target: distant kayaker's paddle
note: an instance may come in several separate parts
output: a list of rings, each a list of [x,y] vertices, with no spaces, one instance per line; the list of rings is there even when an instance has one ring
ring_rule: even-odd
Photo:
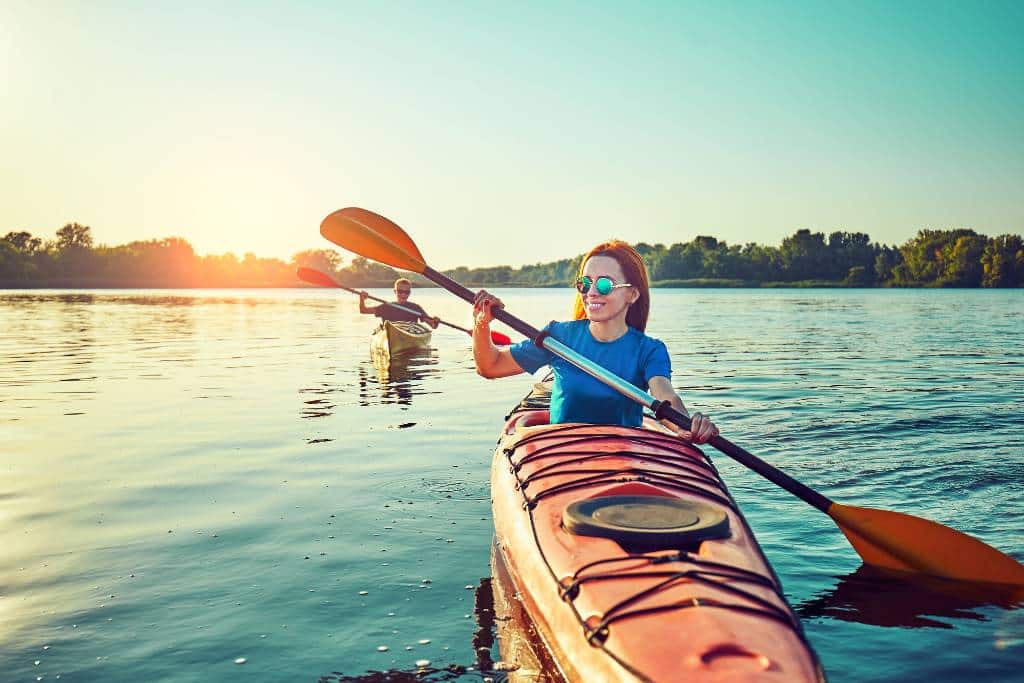
[[[833,501],[720,436],[715,436],[709,444],[831,517],[843,532],[866,564],[888,569],[971,582],[1024,586],[1024,566],[1013,558],[968,535],[934,522],[903,513],[843,505]],[[418,273],[470,303],[474,302],[474,293],[426,264],[414,242],[401,228],[386,218],[365,209],[350,207],[333,212],[321,222],[321,234],[332,242],[367,258],[398,268]],[[503,310],[498,308],[492,312],[495,318],[629,398],[651,409],[657,418],[669,421],[686,430],[690,429],[690,419],[670,406],[597,365]]]
[[[297,270],[297,276],[305,282],[319,286],[340,288],[359,295],[360,291],[342,285],[326,274],[317,270],[299,266]],[[396,304],[368,294],[367,298],[383,303],[391,307],[416,315],[421,315],[418,311]],[[497,345],[511,345],[511,338],[497,331],[491,331],[491,338]],[[438,319],[439,323],[464,332],[472,336],[472,330]]]

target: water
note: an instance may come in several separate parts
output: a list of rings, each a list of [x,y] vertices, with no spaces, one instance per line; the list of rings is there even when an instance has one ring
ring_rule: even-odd
[[[474,374],[467,334],[441,326],[431,354],[393,373],[372,364],[367,350],[371,319],[357,315],[357,298],[334,290],[0,292],[0,681],[412,680],[424,660],[429,680],[481,681],[479,666],[499,657],[474,605],[489,576],[489,459],[502,416],[531,387],[529,376],[487,382]],[[649,332],[668,342],[676,384],[689,407],[711,413],[726,436],[840,502],[906,511],[962,530],[1024,560],[1024,296],[1020,291],[656,290]],[[1024,657],[1024,610],[889,582],[867,572],[830,519],[720,455],[715,460],[759,537],[833,682],[1015,680]],[[558,290],[500,291],[511,311],[537,325],[567,315],[570,293]],[[468,307],[442,290],[414,292],[428,312],[468,326]]]

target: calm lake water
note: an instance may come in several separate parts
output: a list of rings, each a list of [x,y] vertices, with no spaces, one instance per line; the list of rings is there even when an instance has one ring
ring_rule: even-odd
[[[487,382],[474,374],[468,335],[442,326],[435,334],[432,355],[392,370],[373,365],[367,349],[372,319],[358,314],[356,297],[338,290],[0,291],[0,681],[243,681],[502,680],[479,666],[500,658],[488,623],[473,608],[489,585],[489,459],[504,414],[532,385],[529,376]],[[656,290],[649,333],[666,340],[672,355],[675,383],[689,407],[711,413],[725,436],[840,502],[904,511],[951,525],[1024,560],[1024,291]],[[1017,680],[1024,657],[1024,610],[882,580],[860,569],[858,557],[829,518],[714,451],[710,451],[776,570],[833,682]],[[499,290],[511,311],[535,325],[567,316],[569,290]],[[469,307],[441,290],[423,290],[413,297],[434,314],[468,327]]]

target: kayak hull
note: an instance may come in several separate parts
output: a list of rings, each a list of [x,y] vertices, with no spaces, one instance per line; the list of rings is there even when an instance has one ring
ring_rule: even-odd
[[[417,352],[429,347],[431,339],[431,329],[417,323],[403,322],[382,321],[381,325],[374,331],[371,337],[371,353],[381,355],[392,356]]]
[[[524,604],[522,595],[511,578],[498,545],[493,543],[491,553],[491,586],[493,602],[494,623],[500,649],[501,661],[496,667],[492,662],[490,668],[505,670],[507,683],[563,683],[568,680],[563,669],[553,658]]]
[[[528,397],[525,409],[514,411],[504,428],[493,459],[491,477],[495,533],[494,566],[506,574],[518,603],[532,622],[542,654],[535,660],[549,662],[546,680],[587,681],[724,681],[791,682],[824,680],[822,669],[756,540],[710,461],[697,449],[648,418],[642,429],[580,424],[547,425],[548,413]],[[660,498],[721,510],[729,522],[718,538],[689,542],[672,541],[678,548],[638,549],[628,541],[570,532],[566,527],[566,509],[573,504],[624,495]]]

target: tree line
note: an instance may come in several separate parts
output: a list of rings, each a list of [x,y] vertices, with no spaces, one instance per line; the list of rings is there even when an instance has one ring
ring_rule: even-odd
[[[643,255],[655,286],[734,286],[953,287],[1024,287],[1024,240],[1018,235],[983,236],[970,229],[920,230],[915,237],[896,247],[874,244],[866,233],[835,231],[828,235],[800,228],[777,247],[756,244],[730,245],[711,236],[699,236],[688,242],[669,245],[640,243],[634,246]],[[90,227],[72,222],[57,230],[55,240],[44,240],[26,231],[8,232],[0,241],[0,287],[94,288],[293,287],[301,285],[295,274],[298,265],[319,269],[349,287],[388,287],[401,273],[358,256],[345,266],[338,251],[327,249],[299,251],[289,262],[247,254],[240,258],[231,253],[201,256],[181,237],[133,242],[118,246],[94,245]],[[567,259],[518,267],[454,268],[446,273],[464,284],[484,286],[562,286],[574,278],[582,254]]]

